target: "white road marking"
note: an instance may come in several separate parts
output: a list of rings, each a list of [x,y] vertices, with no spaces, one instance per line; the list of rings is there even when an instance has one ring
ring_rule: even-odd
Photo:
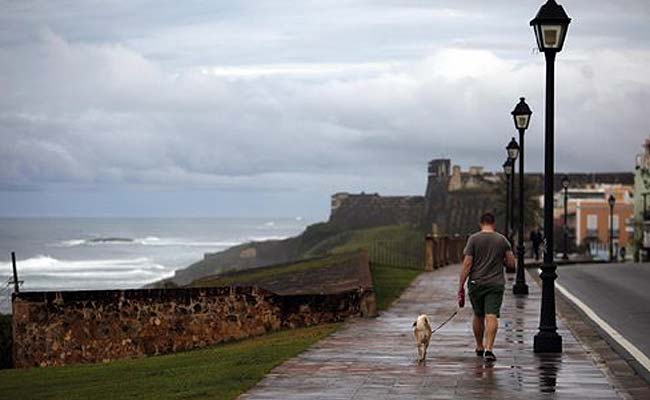
[[[650,359],[633,344],[600,317],[588,306],[579,299],[560,284],[556,282],[555,285],[559,291],[578,307],[594,322],[619,344],[640,364],[648,371],[650,372]]]

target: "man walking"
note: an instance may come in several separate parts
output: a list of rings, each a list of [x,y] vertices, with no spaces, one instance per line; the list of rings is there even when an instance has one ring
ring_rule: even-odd
[[[463,267],[460,276],[458,294],[459,306],[463,307],[465,296],[465,284],[469,277],[468,287],[469,297],[474,312],[473,325],[473,330],[476,342],[475,350],[477,355],[490,362],[496,361],[493,348],[498,327],[498,321],[505,285],[504,264],[509,271],[513,271],[515,267],[515,257],[512,251],[510,243],[507,238],[496,232],[494,214],[487,212],[480,217],[480,232],[474,234],[469,237],[464,252]]]

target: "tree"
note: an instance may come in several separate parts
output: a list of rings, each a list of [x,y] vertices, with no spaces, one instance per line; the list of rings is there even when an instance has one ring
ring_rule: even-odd
[[[542,225],[541,220],[542,213],[539,201],[540,194],[535,180],[526,176],[524,179],[524,218],[525,230],[524,234],[527,239],[527,233],[532,229]],[[496,212],[500,228],[505,233],[505,229],[507,182],[505,177],[502,173],[499,182],[495,187],[494,191],[496,198]],[[519,197],[518,176],[515,176],[515,180],[513,190],[513,207],[512,214],[514,230],[513,237],[518,232],[519,210]]]

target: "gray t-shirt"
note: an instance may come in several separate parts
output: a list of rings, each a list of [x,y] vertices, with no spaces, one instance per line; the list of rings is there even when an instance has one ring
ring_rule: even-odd
[[[473,281],[478,285],[505,285],[504,266],[504,262],[507,252],[511,250],[511,246],[507,238],[499,233],[495,232],[479,232],[470,236],[464,250],[464,255],[472,256],[473,260],[469,278],[470,282]]]

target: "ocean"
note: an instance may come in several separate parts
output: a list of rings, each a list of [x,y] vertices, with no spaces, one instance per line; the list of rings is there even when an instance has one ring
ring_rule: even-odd
[[[16,252],[19,279],[24,281],[21,290],[26,291],[137,288],[154,281],[171,276],[176,269],[181,269],[202,258],[205,252],[216,252],[244,242],[286,238],[301,233],[309,222],[301,218],[285,218],[275,219],[247,218],[243,219],[231,218],[0,218],[0,312],[7,313],[10,307],[9,299],[11,291],[7,284],[11,277],[11,251]]]

